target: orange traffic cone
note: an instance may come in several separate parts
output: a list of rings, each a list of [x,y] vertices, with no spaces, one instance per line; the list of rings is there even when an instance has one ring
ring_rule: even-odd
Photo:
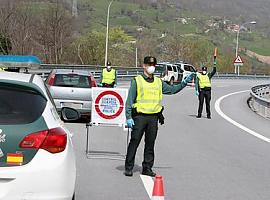
[[[162,176],[158,175],[157,174],[154,181],[154,185],[152,195],[152,199],[150,200],[164,200],[164,196],[163,183]]]

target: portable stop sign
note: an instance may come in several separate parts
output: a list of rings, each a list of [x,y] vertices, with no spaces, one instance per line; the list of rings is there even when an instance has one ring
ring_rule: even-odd
[[[96,87],[98,88],[92,88],[92,113],[91,120],[92,124],[100,124],[115,125],[124,126],[126,120],[125,117],[125,102],[127,98],[127,96],[128,90],[123,88],[100,88]]]

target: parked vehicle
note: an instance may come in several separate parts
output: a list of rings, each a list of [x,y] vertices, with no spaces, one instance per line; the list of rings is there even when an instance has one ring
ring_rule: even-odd
[[[52,99],[42,79],[38,75],[17,73],[13,72],[0,72],[0,169],[0,199],[4,200],[27,199],[44,200],[48,199],[61,200],[65,199],[74,200],[76,173],[75,157],[71,137],[71,133],[64,126],[58,115]],[[79,113],[70,108],[66,108],[65,115],[68,121],[71,111],[73,120],[79,119]]]
[[[63,107],[70,107],[75,109],[79,111],[82,117],[90,120],[92,101],[91,88],[97,86],[96,81],[91,73],[91,72],[83,70],[62,69],[52,70],[47,79],[46,83],[48,87],[56,106],[58,113],[60,113]]]
[[[178,62],[176,63],[162,62],[164,63],[158,63],[156,66],[156,74],[160,76],[160,77],[163,81],[167,82],[172,85],[173,84],[176,82],[180,82],[187,76],[191,73],[196,71],[194,67],[192,65],[185,63]]]
[[[180,76],[179,75],[178,71],[177,66],[173,64],[168,62],[163,62],[165,63],[158,63],[156,66],[156,73],[158,73],[163,81],[167,82],[172,85],[175,82],[179,81]]]
[[[178,62],[174,64],[178,66],[178,68],[181,68],[177,71],[180,71],[182,75],[182,79],[181,80],[190,74],[194,72],[196,72],[196,70],[193,66],[193,65],[186,63]]]

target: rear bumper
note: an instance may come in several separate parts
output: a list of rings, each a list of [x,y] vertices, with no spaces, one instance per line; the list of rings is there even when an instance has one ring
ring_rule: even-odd
[[[75,109],[83,116],[90,116],[91,113],[92,101],[82,101],[68,100],[54,99],[54,102],[56,106],[58,113],[61,113],[62,108],[65,107],[70,107]]]
[[[44,150],[39,150],[36,155],[31,162],[26,165],[22,166],[14,167],[4,167],[0,168],[0,200],[71,200],[74,192],[76,175],[75,159],[73,150],[70,142],[69,149],[68,145],[64,152],[56,154],[51,154]]]

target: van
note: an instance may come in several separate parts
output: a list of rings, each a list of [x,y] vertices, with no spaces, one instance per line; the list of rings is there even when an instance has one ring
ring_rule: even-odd
[[[165,62],[161,63],[158,63],[156,66],[156,74],[164,81],[172,85],[177,82],[181,82],[183,79],[184,78],[193,72],[196,72],[195,68],[190,64],[180,62],[174,63]]]
[[[156,73],[160,76],[161,80],[162,80],[172,85],[176,82],[178,82],[182,80],[182,75],[179,67],[177,67],[177,65],[171,63],[167,63],[167,62],[165,63],[158,63],[156,66]]]
[[[183,79],[190,74],[196,72],[196,70],[193,65],[186,63],[179,62],[174,64],[179,67],[182,74],[182,78],[181,80]]]

